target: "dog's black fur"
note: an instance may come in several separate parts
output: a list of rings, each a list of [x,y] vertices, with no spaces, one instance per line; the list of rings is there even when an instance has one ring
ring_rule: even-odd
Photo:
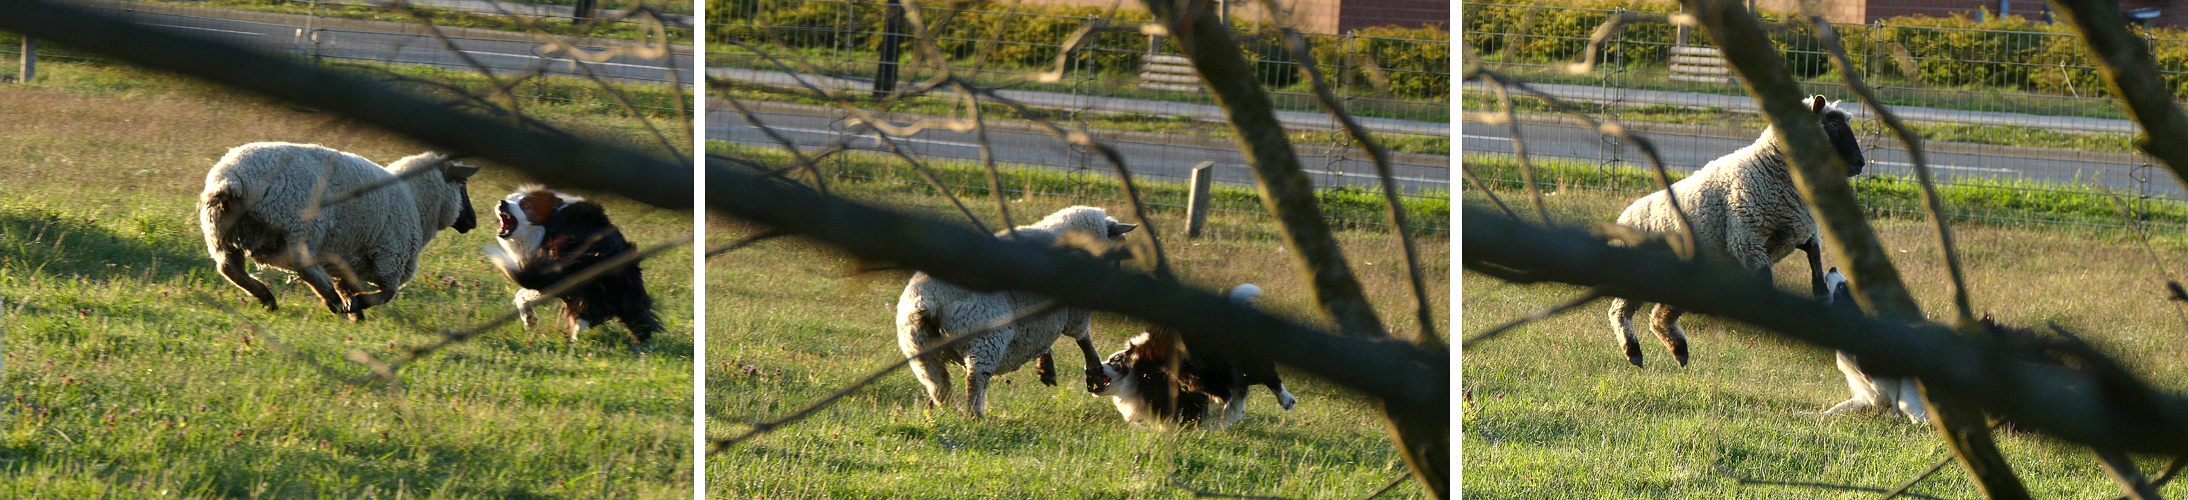
[[[526,289],[545,290],[576,274],[636,249],[609,220],[602,206],[588,201],[574,201],[559,208],[544,222],[539,255],[526,257],[511,279]],[[565,322],[582,321],[587,325],[599,325],[612,318],[621,320],[629,331],[633,341],[642,344],[663,329],[655,312],[653,299],[645,289],[639,264],[634,262],[608,272],[597,279],[561,297]]]
[[[1168,328],[1156,325],[1131,339],[1125,349],[1111,355],[1104,363],[1105,381],[1090,392],[1117,398],[1116,404],[1128,420],[1162,424],[1193,425],[1214,421],[1214,427],[1226,427],[1242,416],[1244,402],[1254,384],[1266,386],[1278,397],[1283,408],[1289,411],[1296,401],[1285,389],[1272,361],[1264,359],[1250,359],[1190,341]],[[1249,302],[1260,292],[1255,287],[1250,295],[1233,294],[1234,299]]]

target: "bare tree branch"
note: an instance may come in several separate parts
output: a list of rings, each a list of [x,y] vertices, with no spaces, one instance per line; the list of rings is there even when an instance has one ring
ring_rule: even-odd
[[[0,28],[146,66],[152,69],[187,75],[352,117],[358,121],[405,135],[456,153],[488,158],[552,184],[581,185],[663,208],[690,207],[693,187],[689,168],[617,147],[588,141],[569,141],[538,131],[505,126],[495,120],[464,113],[452,113],[442,104],[390,89],[365,79],[324,71],[290,59],[245,50],[191,36],[123,22],[78,7],[35,0],[0,0]]]

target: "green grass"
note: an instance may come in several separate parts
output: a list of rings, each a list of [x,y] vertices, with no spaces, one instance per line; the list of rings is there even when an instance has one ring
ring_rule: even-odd
[[[1971,215],[1989,218],[2122,226],[2132,225],[2122,214],[2120,202],[2102,194],[2099,185],[2065,184],[2028,180],[1963,178],[1937,188],[1948,215]],[[1535,158],[1537,180],[1550,186],[1544,189],[1567,191],[1556,186],[1573,186],[1584,189],[1606,189],[1635,197],[1658,188],[1653,174],[1643,168],[1627,166],[1601,167],[1589,162],[1561,159]],[[1918,183],[1900,176],[1866,175],[1853,180],[1858,200],[1875,215],[1885,213],[1910,215],[1923,213]],[[1524,179],[1514,158],[1507,155],[1468,155],[1462,158],[1466,168],[1495,185],[1501,197],[1516,210],[1525,210]],[[2164,200],[2136,200],[2124,194],[2122,199],[2132,205],[2137,223],[2152,227],[2175,227],[2188,223],[2188,204]],[[1681,172],[1670,172],[1674,181],[1686,176]]]
[[[2112,153],[2136,153],[2132,134],[2063,132],[2037,127],[2029,127],[1920,122],[1907,122],[1907,126],[1926,141],[2059,149]],[[1593,116],[1612,117],[1623,122],[1690,124],[1759,131],[1766,125],[1759,115],[1713,107],[1699,109],[1667,104],[1639,105],[1615,105],[1578,103],[1583,111]],[[1513,112],[1528,114],[1558,114],[1555,109],[1538,97],[1513,96]],[[1468,111],[1496,111],[1498,107],[1492,94],[1484,92],[1466,92],[1462,103]],[[1893,144],[1898,144],[1880,122],[1868,120],[1856,123],[1856,129],[1865,134],[1880,134]]]
[[[1692,314],[1683,323],[1693,343],[1691,367],[1679,368],[1661,345],[1642,332],[1647,368],[1630,367],[1609,334],[1604,301],[1564,314],[1520,328],[1465,351],[1463,378],[1472,398],[1463,411],[1465,494],[1466,498],[1875,498],[1872,494],[1739,484],[1715,472],[1720,468],[1747,478],[1892,488],[1944,455],[1944,445],[1928,427],[1872,411],[1818,420],[1813,414],[1849,397],[1829,351],[1793,343],[1753,327]],[[2188,244],[2175,237],[2143,242],[2131,231],[2064,231],[2049,227],[1961,223],[1953,230],[1966,267],[1975,308],[2013,326],[2039,326],[2053,320],[2100,345],[2146,378],[2175,391],[2188,370],[2175,307],[2164,300],[2164,278],[2181,272],[2175,258]],[[2032,435],[2007,433],[1999,437],[2006,456],[2038,498],[2109,498],[2119,493],[2086,451]],[[1870,220],[1913,293],[1932,317],[1951,314],[1947,277],[1927,220],[1881,216]],[[1468,334],[1568,300],[1584,291],[1567,285],[1515,285],[1470,272],[1460,279]],[[1567,189],[1550,198],[1552,217],[1563,225],[1609,222],[1637,194]],[[1948,498],[1978,498],[1963,469],[1951,465],[1913,491]],[[1776,281],[1793,293],[1806,293],[1806,271],[1796,257],[1776,266]],[[1463,201],[1473,207],[1487,203],[1473,191]],[[1843,266],[1836,255],[1827,255],[1826,265]],[[2163,465],[2146,457],[2145,470]]]
[[[1069,172],[1030,166],[1000,165],[1003,189],[1105,200],[1125,200],[1113,174],[1102,172]],[[831,157],[824,169],[838,180],[885,183],[929,194],[933,190],[919,174],[892,155],[864,152],[844,152]],[[1377,227],[1386,220],[1386,207],[1380,192],[1351,189],[1328,189],[1320,192],[1321,209],[1334,225],[1345,227]],[[923,162],[959,197],[987,193],[986,171],[977,162],[945,160]],[[1450,207],[1447,192],[1420,192],[1400,199],[1410,225],[1422,228],[1449,228]],[[1144,201],[1154,212],[1182,213],[1190,188],[1183,182],[1149,180],[1142,175],[1133,179]],[[1211,207],[1216,210],[1266,212],[1257,193],[1249,188],[1215,184],[1211,189]],[[779,165],[792,165],[793,159],[779,149],[709,141],[709,151]]]
[[[1130,131],[1224,139],[1237,137],[1229,123],[1201,121],[1185,115],[1154,115],[1142,113],[1085,113],[1029,107],[1025,114],[1002,104],[983,103],[981,109],[985,119],[1047,120],[1068,127],[1084,127],[1089,129]],[[960,116],[963,109],[961,101],[953,97],[921,96],[899,99],[885,105],[872,99],[870,94],[845,93],[844,97],[854,106],[893,112],[941,116]],[[737,83],[709,85],[709,97],[748,100],[785,102],[811,105],[836,106],[836,102],[812,96],[810,92],[785,90],[774,87]],[[1449,155],[1451,141],[1446,137],[1370,132],[1370,136],[1393,152],[1433,155]],[[1295,144],[1345,143],[1350,137],[1339,132],[1299,130],[1287,133]]]
[[[356,350],[379,357],[436,338],[423,329],[462,328],[507,312],[513,287],[481,260],[480,248],[492,242],[492,218],[467,235],[444,230],[421,257],[420,273],[393,303],[368,312],[368,322],[352,325],[318,307],[307,288],[263,271],[284,305],[277,313],[259,309],[211,269],[193,211],[205,171],[231,146],[262,140],[315,142],[384,162],[428,148],[383,132],[183,79],[102,64],[45,65],[48,76],[33,84],[0,86],[0,115],[36,118],[0,122],[0,242],[0,339],[7,363],[0,407],[0,497],[379,498],[689,498],[693,253],[685,248],[657,256],[643,268],[668,329],[643,355],[625,347],[621,325],[592,330],[573,344],[553,330],[504,326],[403,370],[404,392],[348,385],[312,367],[322,363],[349,377],[364,371],[343,356]],[[590,107],[541,104],[536,115],[581,135],[647,148],[631,121]],[[690,214],[603,199],[627,235],[638,244],[658,243],[690,232]],[[523,179],[493,164],[471,182],[473,205],[485,209]],[[201,294],[237,311],[233,315],[198,299]]]
[[[521,32],[540,30],[557,35],[652,41],[661,39],[641,24],[632,22],[602,23],[580,28],[567,18],[538,18],[434,9],[430,7],[420,7],[433,24],[441,26],[475,28]],[[420,16],[404,9],[363,5],[315,5],[307,1],[281,0],[135,0],[157,3],[248,11],[321,16],[335,18],[416,23],[420,21]],[[641,2],[665,13],[691,14],[691,3],[661,2]],[[670,43],[693,44],[692,30],[685,28],[671,28],[664,31]],[[628,8],[633,3],[609,1],[600,6],[601,10]],[[572,0],[517,2],[570,5]]]
[[[928,410],[914,376],[900,370],[801,422],[709,458],[709,498],[1187,498],[1167,482],[1170,474],[1206,490],[1302,498],[1360,498],[1404,470],[1385,433],[1376,404],[1314,379],[1287,371],[1286,384],[1301,400],[1291,412],[1279,410],[1267,392],[1257,388],[1242,422],[1227,431],[1159,431],[1127,425],[1106,398],[1094,398],[1070,381],[1083,365],[1067,341],[1057,344],[1060,387],[1039,385],[1030,367],[998,377],[990,392],[990,414],[976,421],[959,412]],[[787,414],[882,365],[903,360],[894,338],[893,305],[910,273],[896,270],[858,275],[854,259],[807,243],[776,239],[717,257],[708,263],[708,403],[710,435],[723,438],[746,429],[736,421]],[[1252,281],[1269,291],[1262,305],[1278,315],[1314,323],[1306,286],[1280,245],[1274,224],[1259,216],[1213,213],[1202,239],[1183,239],[1180,214],[1159,211],[1155,219],[1173,267],[1187,283],[1212,290]],[[1384,231],[1339,231],[1345,254],[1392,329],[1415,332],[1396,246]],[[916,185],[847,182],[830,185],[833,193],[894,208],[958,218],[947,202]],[[1449,304],[1448,239],[1428,237],[1418,242],[1434,304]],[[1012,214],[1021,224],[1070,204],[1097,204],[1119,215],[1121,204],[1030,195],[1009,200]],[[1104,356],[1143,326],[1126,318],[1097,313],[1093,336]],[[754,235],[756,228],[723,221],[710,225],[712,242]],[[994,199],[975,195],[966,203],[993,227]],[[1383,498],[1423,498],[1420,488],[1409,481]]]

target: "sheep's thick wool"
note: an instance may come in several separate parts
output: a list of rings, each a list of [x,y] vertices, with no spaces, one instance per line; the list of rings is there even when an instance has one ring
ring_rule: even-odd
[[[1018,291],[978,292],[915,272],[898,301],[896,318],[899,346],[908,358],[913,372],[927,390],[932,405],[950,406],[951,382],[945,365],[958,363],[967,369],[967,408],[975,415],[985,414],[985,391],[990,377],[1013,371],[1030,361],[1050,352],[1050,345],[1066,334],[1077,340],[1089,367],[1097,371],[1100,363],[1091,346],[1090,310],[1066,307],[1057,308],[981,333],[978,337],[923,357],[917,354],[959,335],[967,334],[1048,300],[1048,296]],[[1057,211],[1036,223],[997,233],[1001,237],[1047,246],[1068,234],[1076,232],[1116,242],[1137,225],[1119,223],[1100,208],[1077,206]]]
[[[464,233],[475,225],[465,181],[478,168],[453,164],[445,156],[428,152],[404,158],[382,167],[362,157],[316,145],[264,142],[233,147],[208,173],[199,206],[201,225],[208,249],[225,278],[250,293],[268,308],[276,307],[272,293],[242,269],[242,257],[297,274],[318,293],[331,311],[361,320],[362,309],[386,302],[418,272],[417,257],[440,230],[452,227]],[[349,279],[350,275],[379,289],[366,295],[363,284]]]
[[[1794,183],[1784,151],[1774,128],[1766,128],[1753,144],[1712,161],[1688,177],[1633,202],[1619,216],[1616,223],[1650,233],[1679,234],[1681,211],[1692,225],[1695,254],[1707,258],[1725,258],[1745,269],[1764,269],[1798,249],[1808,250],[1812,279],[1820,283],[1822,274],[1816,223]],[[1850,169],[1846,175],[1857,175],[1865,162],[1846,113],[1819,95],[1805,100],[1838,154]],[[1649,317],[1652,329],[1683,366],[1687,363],[1687,340],[1677,321],[1684,311],[1660,304]],[[1642,357],[1630,321],[1642,303],[1614,297],[1609,314],[1623,351],[1634,366],[1642,365]],[[1671,208],[1674,197],[1680,210]]]

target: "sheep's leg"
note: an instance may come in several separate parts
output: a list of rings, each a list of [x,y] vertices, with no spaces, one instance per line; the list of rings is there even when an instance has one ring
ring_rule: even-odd
[[[911,370],[920,383],[925,387],[928,398],[929,406],[933,408],[942,408],[950,406],[951,388],[951,383],[945,364],[942,360],[929,357],[916,357],[909,360]]]
[[[277,302],[274,295],[266,285],[249,274],[245,264],[246,256],[242,250],[227,250],[212,255],[220,274],[234,285],[243,289],[270,311],[278,310]]]
[[[1091,321],[1085,328],[1075,334],[1074,339],[1084,358],[1085,362],[1084,374],[1087,390],[1091,392],[1096,392],[1110,381],[1104,369],[1104,360],[1097,352],[1091,339]]]
[[[1041,383],[1048,386],[1056,386],[1056,381],[1054,369],[1053,355],[1052,351],[1045,351],[1037,357],[1035,371]]]
[[[1678,319],[1685,314],[1683,310],[1664,304],[1658,304],[1652,312],[1650,325],[1652,330],[1671,351],[1681,367],[1687,366],[1689,357],[1687,339],[1682,329],[1677,325]]]
[[[994,361],[968,357],[964,362],[967,367],[966,381],[967,387],[967,409],[973,417],[985,417],[986,393],[996,368]]]
[[[343,295],[321,265],[309,265],[297,270],[296,275],[306,283],[323,301],[325,305],[332,313],[337,314],[353,313],[353,311],[345,307]],[[352,314],[352,320],[356,320],[356,315]]]
[[[1812,238],[1797,247],[1805,253],[1811,273],[1812,293],[1816,299],[1821,300],[1827,297],[1830,293],[1825,283],[1819,238]]]
[[[363,321],[363,310],[385,304],[392,301],[400,287],[401,280],[387,272],[376,270],[375,274],[364,279],[378,288],[376,292],[351,295],[349,300],[351,321]]]
[[[1632,318],[1641,308],[1642,302],[1619,298],[1613,298],[1609,312],[1609,318],[1612,323],[1614,336],[1621,344],[1622,349],[1631,364],[1638,367],[1643,366],[1643,355],[1638,345],[1638,340],[1633,331]]]

